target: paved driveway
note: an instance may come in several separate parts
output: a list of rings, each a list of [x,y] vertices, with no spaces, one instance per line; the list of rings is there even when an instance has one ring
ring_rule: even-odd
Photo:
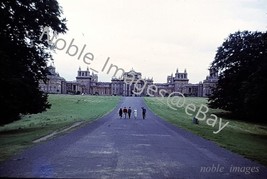
[[[19,177],[80,178],[169,178],[267,178],[267,169],[260,165],[219,147],[212,142],[203,139],[182,129],[172,126],[153,114],[151,111],[147,110],[147,119],[141,119],[141,107],[145,105],[142,97],[124,97],[115,110],[99,120],[72,132],[48,141],[40,143],[8,161],[0,164],[0,177]],[[124,107],[124,106],[138,109],[138,119],[120,119],[117,112],[119,107]],[[245,174],[246,170],[252,172],[249,174]]]

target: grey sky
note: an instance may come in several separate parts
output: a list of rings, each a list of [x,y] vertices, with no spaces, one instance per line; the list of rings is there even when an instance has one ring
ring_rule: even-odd
[[[209,0],[101,0],[75,1],[59,0],[60,5],[63,7],[64,15],[67,18],[69,31],[61,37],[69,44],[73,38],[80,51],[85,43],[87,48],[83,51],[94,54],[94,59],[88,67],[81,59],[77,61],[77,56],[69,56],[66,52],[67,47],[63,50],[58,50],[54,56],[57,72],[68,80],[74,80],[79,66],[83,69],[92,68],[99,71],[99,81],[110,81],[112,75],[107,75],[100,70],[109,56],[111,63],[127,71],[132,68],[142,73],[143,77],[153,77],[155,82],[165,82],[167,76],[175,72],[177,67],[181,72],[186,68],[189,75],[190,83],[197,83],[205,78],[208,73],[208,68],[214,57],[217,49],[228,35],[239,30],[262,31],[266,31],[267,27],[267,4],[266,0],[226,0],[223,1]]]

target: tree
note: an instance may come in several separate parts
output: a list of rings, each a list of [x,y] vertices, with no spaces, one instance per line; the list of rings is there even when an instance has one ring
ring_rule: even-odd
[[[213,89],[213,93],[209,98],[209,106],[213,108],[219,108],[230,111],[235,115],[248,120],[259,121],[261,120],[265,110],[265,104],[267,100],[267,33],[244,31],[242,32],[237,32],[229,36],[218,49],[214,60],[211,65],[212,68],[219,72],[219,78],[217,86]]]
[[[1,91],[0,89],[1,117],[0,124],[6,124],[18,119],[21,114],[38,113],[46,110],[50,105],[47,100],[47,95],[39,90],[39,80],[47,80],[46,76],[49,73],[47,67],[47,61],[53,59],[50,52],[51,46],[47,41],[40,41],[39,38],[46,26],[59,33],[65,33],[67,29],[66,24],[66,19],[62,17],[62,12],[61,8],[56,0],[26,0],[28,1],[20,0],[5,0],[0,2],[0,15],[1,19],[0,24],[0,75]]]

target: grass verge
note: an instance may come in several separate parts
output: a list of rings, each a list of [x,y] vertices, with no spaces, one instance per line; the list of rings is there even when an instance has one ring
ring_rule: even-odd
[[[32,145],[33,145],[33,141],[37,139],[47,135],[55,131],[63,129],[69,127],[75,123],[83,121],[87,122],[95,120],[109,112],[114,109],[114,108],[119,101],[121,97],[109,96],[103,96],[61,95],[49,95],[48,101],[52,104],[52,107],[45,112],[37,114],[23,116],[21,120],[5,125],[0,127],[0,161],[4,161],[11,156]]]
[[[200,136],[204,138],[215,142],[219,145],[225,148],[234,152],[242,155],[245,157],[258,162],[266,166],[267,166],[267,139],[267,125],[262,124],[255,124],[236,120],[232,119],[222,118],[223,124],[229,120],[229,123],[222,131],[217,134],[214,134],[213,131],[217,131],[219,127],[217,122],[214,127],[207,125],[206,120],[199,122],[199,126],[192,123],[192,119],[196,114],[198,110],[202,104],[206,105],[207,99],[205,98],[187,97],[184,106],[175,110],[171,109],[167,104],[167,98],[147,97],[146,96],[145,101],[149,108],[156,114],[167,121],[175,125],[185,129]],[[194,103],[197,108],[196,112],[191,116],[187,115],[185,111],[185,106],[190,103]],[[214,114],[221,118],[217,114],[226,112],[218,109],[208,109],[210,110],[206,113],[208,119],[210,114]]]

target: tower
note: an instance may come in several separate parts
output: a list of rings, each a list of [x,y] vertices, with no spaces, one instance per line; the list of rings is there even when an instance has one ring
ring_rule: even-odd
[[[216,87],[218,80],[218,74],[217,70],[213,68],[209,68],[209,76],[207,76],[205,80],[203,82],[203,96],[205,96],[205,97],[210,95],[212,94],[212,90],[215,86]]]
[[[184,86],[187,85],[189,80],[188,79],[187,73],[185,68],[184,72],[179,73],[178,68],[177,69],[173,80],[174,82],[174,91],[184,93]]]
[[[87,70],[81,70],[80,66],[77,74],[76,81],[76,82],[81,85],[82,89],[82,91],[81,92],[86,94],[90,94],[91,90],[90,89],[91,85],[92,75],[90,75],[90,72],[88,67],[87,66]]]
[[[214,79],[218,79],[218,73],[216,69],[214,68],[209,68],[210,78]]]

